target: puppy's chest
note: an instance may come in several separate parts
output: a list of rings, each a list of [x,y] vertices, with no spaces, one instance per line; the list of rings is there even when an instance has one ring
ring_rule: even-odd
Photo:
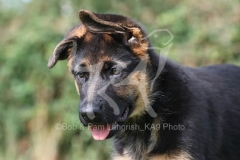
[[[189,154],[186,152],[182,151],[174,154],[165,154],[150,156],[144,156],[138,160],[193,160]],[[113,158],[113,160],[137,160],[135,159],[130,155],[126,154],[124,155],[115,155]]]

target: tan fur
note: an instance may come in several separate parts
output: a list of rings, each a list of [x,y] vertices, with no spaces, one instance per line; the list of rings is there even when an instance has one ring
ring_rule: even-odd
[[[107,34],[103,34],[104,41],[105,40],[107,43],[111,43],[113,40],[113,38]]]
[[[162,123],[159,117],[158,117],[156,118],[155,118],[152,124],[154,127],[155,128],[151,130],[151,133],[150,142],[148,146],[148,151],[147,151],[148,153],[151,152],[156,145],[157,141],[159,137],[159,132],[160,134],[158,126],[159,125]]]
[[[99,61],[103,63],[109,61],[110,61],[110,57],[105,55],[104,55],[100,57]],[[102,52],[103,54],[103,51]]]
[[[132,73],[130,77],[130,83],[134,85],[135,85],[135,90],[139,92],[136,93],[138,94],[138,98],[136,101],[135,105],[136,107],[133,112],[130,116],[131,117],[142,115],[150,106],[151,104],[150,105],[151,100],[149,99],[150,91],[149,84],[150,86],[148,79],[147,71],[145,70],[141,71],[137,71]],[[141,65],[147,65],[147,62],[149,58],[145,55],[143,58],[145,59],[143,60]]]
[[[69,48],[68,51],[68,59],[67,57],[68,61],[68,64],[67,65],[69,69],[70,72],[72,68],[72,64],[74,60],[74,53],[76,52],[77,48],[77,43],[74,41],[72,42],[73,44],[72,48]]]
[[[118,155],[114,157],[113,160],[134,160],[129,157]]]
[[[86,34],[86,30],[87,31],[85,27],[86,26],[80,25],[78,26],[72,30],[66,35],[64,39],[69,39],[73,37],[79,37],[79,38]]]
[[[135,54],[140,57],[140,58],[145,57],[148,47],[148,45],[149,45],[147,40],[146,40],[144,36],[145,36],[143,32],[138,28],[132,27],[134,28],[129,28],[127,29],[131,30],[133,35],[136,39],[136,41],[131,44],[131,48],[134,54]]]
[[[75,85],[78,95],[80,95],[79,87],[76,81],[75,80]]]
[[[181,151],[181,152],[166,154],[161,155],[157,155],[149,157],[148,156],[144,157],[141,159],[139,160],[193,160],[191,156],[186,152],[185,151]],[[135,160],[133,159],[129,156],[125,154],[126,155],[115,155],[113,158],[113,160]]]
[[[68,61],[67,65],[70,71],[71,71],[72,65],[74,58],[71,54],[68,59]]]
[[[144,111],[145,110],[145,106],[141,95],[139,91],[138,90],[139,85],[142,85],[138,83],[140,83],[140,79],[139,78],[141,75],[141,73],[138,72],[134,73],[130,78],[130,82],[131,82],[133,86],[130,88],[127,89],[129,90],[133,90],[137,92],[133,94],[138,94],[138,98],[135,103],[136,108],[135,108],[133,112],[130,116],[131,117],[133,117],[137,115],[141,115]],[[126,89],[125,93],[127,91]]]
[[[88,32],[86,32],[84,36],[84,39],[82,39],[86,42],[91,43],[91,42],[95,37],[94,33]],[[107,43],[111,43],[113,40],[113,39],[110,35],[106,34],[102,34],[103,38],[103,41]]]
[[[87,65],[85,66],[90,65],[89,61],[87,57],[85,57],[85,58],[80,61],[82,62],[79,62],[79,65]],[[77,70],[77,69],[76,68],[76,70]]]
[[[158,155],[147,158],[146,160],[192,160],[191,156],[186,152],[185,151],[181,151],[181,152],[174,154],[170,154]]]
[[[144,43],[140,45],[135,45],[132,47],[131,47],[133,51],[133,53],[140,57],[140,58],[146,54],[146,49],[148,46],[149,45]]]
[[[91,34],[93,33],[86,32],[85,36],[84,37],[84,41],[87,42],[91,42],[91,40],[95,37]]]

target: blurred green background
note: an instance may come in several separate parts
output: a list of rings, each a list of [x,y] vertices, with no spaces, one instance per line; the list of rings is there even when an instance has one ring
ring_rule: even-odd
[[[165,1],[155,0],[148,1],[140,0],[114,0],[110,1],[106,0],[51,0],[47,1],[39,0],[0,0],[0,98],[0,160],[82,160],[86,159],[95,160],[104,160],[109,159],[109,153],[112,148],[112,144],[111,140],[101,141],[94,141],[91,136],[87,128],[83,129],[78,119],[78,105],[79,99],[73,83],[73,78],[68,71],[65,61],[58,63],[53,69],[49,70],[46,65],[49,57],[55,46],[63,37],[66,32],[73,26],[79,23],[79,21],[77,13],[79,9],[88,9],[96,12],[105,13],[114,13],[128,16],[144,25],[149,33],[155,29],[168,29],[174,36],[173,45],[169,53],[170,58],[182,64],[192,66],[198,66],[216,63],[230,63],[240,65],[240,1],[228,0],[196,1],[189,0],[177,1],[169,0]],[[160,47],[167,35],[163,35],[153,39],[153,46]],[[62,127],[60,130],[54,127],[59,123]]]

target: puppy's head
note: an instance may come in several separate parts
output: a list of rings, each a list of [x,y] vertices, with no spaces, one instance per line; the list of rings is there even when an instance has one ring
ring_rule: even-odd
[[[79,117],[83,125],[90,125],[94,139],[100,140],[111,137],[117,132],[118,128],[122,125],[131,117],[139,116],[145,112],[145,106],[147,106],[148,90],[149,86],[148,81],[148,76],[146,71],[149,60],[147,50],[149,44],[144,31],[138,24],[127,18],[120,15],[98,14],[82,9],[79,13],[79,17],[82,23],[69,31],[61,42],[56,47],[48,63],[48,67],[51,68],[60,60],[68,59],[68,66],[75,79],[75,84],[80,97]]]

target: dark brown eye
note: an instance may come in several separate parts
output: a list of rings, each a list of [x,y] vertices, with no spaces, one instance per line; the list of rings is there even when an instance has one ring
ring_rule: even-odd
[[[78,74],[77,72],[77,77],[81,78],[85,78],[88,74],[87,72],[79,72]]]
[[[121,73],[121,72],[120,68],[114,67],[112,67],[110,71],[110,74],[113,75],[117,75]]]
[[[85,73],[83,71],[82,73],[78,73],[78,75],[80,78],[84,78],[85,77]]]

